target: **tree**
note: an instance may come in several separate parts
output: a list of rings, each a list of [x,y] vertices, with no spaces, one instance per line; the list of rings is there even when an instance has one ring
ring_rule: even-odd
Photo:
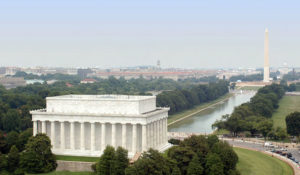
[[[176,166],[174,166],[172,170],[172,171],[171,175],[181,175],[180,169]]]
[[[299,137],[300,135],[300,112],[294,112],[290,114],[286,117],[286,123],[288,135],[289,133],[290,135]]]
[[[6,144],[4,152],[7,152],[5,153],[9,152],[9,151],[13,145],[18,145],[18,141],[19,135],[16,131],[12,131],[8,133],[6,137]]]
[[[22,155],[21,156],[20,163],[22,168],[28,173],[46,173],[55,170],[57,166],[56,160],[54,154],[52,154],[51,147],[51,142],[47,135],[43,134],[37,134],[36,136],[32,137],[30,137],[25,147],[25,149]]]
[[[172,170],[173,171],[174,171],[173,167],[176,167],[176,165],[173,161],[163,157],[157,150],[149,149],[148,151],[143,153],[142,155],[133,165],[126,168],[126,175],[170,175]]]
[[[205,164],[206,170],[206,174],[209,175],[224,175],[224,166],[222,162],[220,156],[219,158],[218,154],[214,153],[210,153],[207,155],[206,162],[206,166]]]
[[[273,124],[272,120],[268,119],[266,119],[262,121],[257,124],[257,129],[263,136],[266,141],[266,138],[269,132],[272,130]]]
[[[224,172],[229,172],[230,170],[234,170],[236,169],[236,165],[238,161],[238,157],[237,155],[232,148],[227,142],[219,141],[218,143],[214,144],[214,145],[211,150],[211,152],[216,153],[220,158],[221,159],[224,166]]]
[[[110,146],[107,146],[104,151],[101,157],[100,158],[99,162],[97,163],[96,170],[96,174],[101,175],[113,175],[115,172],[115,159],[116,159],[115,155],[115,151],[114,147]]]
[[[180,169],[182,174],[186,174],[189,164],[193,158],[195,154],[189,147],[177,146],[173,146],[175,147],[170,148],[168,152],[168,157],[175,160],[177,163],[178,168]]]
[[[192,160],[189,164],[187,171],[187,175],[202,175],[204,171],[204,168],[203,168],[199,159],[197,155],[195,155]]]
[[[115,175],[125,175],[125,169],[128,167],[129,163],[128,155],[128,151],[121,147],[118,147],[115,154]]]
[[[8,168],[7,169],[8,171],[13,173],[19,166],[19,161],[20,157],[19,155],[19,151],[15,145],[13,145],[10,150],[7,157]]]
[[[32,135],[33,134],[33,130],[32,128],[28,128],[28,129],[20,133],[18,138],[17,147],[20,151],[23,151],[25,148],[25,146],[28,140]]]
[[[0,173],[2,170],[6,170],[7,168],[7,159],[5,155],[0,152]]]

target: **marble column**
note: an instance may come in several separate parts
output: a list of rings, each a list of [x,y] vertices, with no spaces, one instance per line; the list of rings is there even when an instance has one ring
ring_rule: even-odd
[[[153,148],[156,148],[158,143],[157,140],[157,135],[158,137],[157,132],[157,122],[156,120],[153,124],[154,126],[153,133],[154,131],[154,136],[153,141],[154,139],[153,143],[154,142]]]
[[[137,124],[132,124],[132,151],[134,155],[136,153],[137,143]]]
[[[80,136],[80,148],[81,150],[85,150],[85,123],[83,122],[81,122],[81,126],[80,129],[81,127]]]
[[[70,148],[73,150],[75,150],[75,135],[74,137],[75,131],[75,126],[74,122],[70,122]]]
[[[126,129],[126,124],[122,124],[122,147],[124,148],[128,147],[126,146],[127,144],[127,136],[126,138],[127,135],[126,134],[127,130],[126,132],[127,127]]]
[[[91,151],[95,151],[95,123],[91,123]]]
[[[154,126],[153,122],[151,123],[150,124],[150,142],[151,148],[154,148]]]
[[[159,130],[159,135],[158,133],[159,139],[158,140],[159,144],[157,145],[161,145],[163,142],[163,120],[162,119],[158,121],[158,125],[160,126],[158,126]]]
[[[55,147],[55,140],[56,142],[55,137],[55,121],[51,121],[51,142],[54,149]]]
[[[111,143],[113,144],[111,145],[116,148],[116,124],[114,123],[112,123],[112,131],[111,135],[112,139],[111,137],[112,141]]]
[[[168,134],[167,136],[168,131],[168,127],[167,118],[165,118],[164,121],[164,141],[162,142],[167,143],[168,141]]]
[[[147,151],[147,125],[142,125],[142,151]]]
[[[37,133],[37,128],[38,130],[37,126],[37,122],[39,121],[33,121],[33,135],[34,137]]]
[[[105,142],[106,138],[105,140],[106,132],[106,127],[105,123],[101,123],[101,149],[103,152],[106,146],[106,140]]]
[[[46,121],[42,121],[42,133],[46,134]]]
[[[64,121],[63,121],[61,122],[60,123],[60,135],[61,145],[60,146],[63,151],[65,148],[65,128]]]

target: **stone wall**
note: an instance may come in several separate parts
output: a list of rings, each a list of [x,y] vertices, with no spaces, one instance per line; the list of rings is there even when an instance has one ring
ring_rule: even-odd
[[[67,161],[57,160],[58,167],[57,165],[56,171],[69,171],[78,172],[83,171],[92,172],[91,165],[95,163],[96,162],[85,162],[71,161]]]

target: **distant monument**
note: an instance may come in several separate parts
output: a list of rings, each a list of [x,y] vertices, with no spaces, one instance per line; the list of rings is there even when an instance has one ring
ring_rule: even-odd
[[[265,32],[265,36],[264,51],[264,77],[263,81],[265,82],[269,82],[270,80],[270,75],[269,60],[269,41],[268,30],[266,27]]]

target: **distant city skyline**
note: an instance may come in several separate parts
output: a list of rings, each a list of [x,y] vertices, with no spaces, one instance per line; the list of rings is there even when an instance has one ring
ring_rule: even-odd
[[[47,1],[28,0],[0,1],[0,66],[17,66],[30,67],[37,66],[60,67],[128,67],[146,65],[155,65],[158,59],[161,63],[161,67],[166,68],[170,67],[183,68],[236,68],[240,67],[247,68],[262,68],[264,64],[264,29],[269,28],[270,54],[270,67],[281,67],[285,63],[291,67],[300,67],[300,24],[296,22],[300,17],[300,13],[298,9],[300,2],[296,1],[273,1],[269,0],[253,1],[236,1],[232,0],[226,1],[169,1],[114,1],[96,2],[91,0],[83,1],[57,0]]]

